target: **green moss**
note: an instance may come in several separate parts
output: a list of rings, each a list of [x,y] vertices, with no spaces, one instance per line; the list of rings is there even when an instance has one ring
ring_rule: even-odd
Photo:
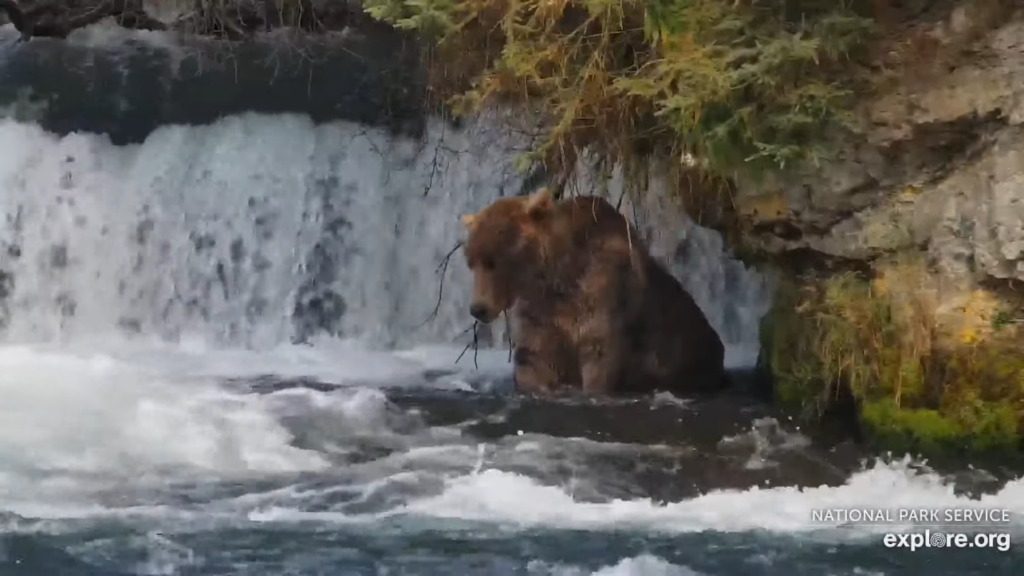
[[[871,282],[849,274],[820,279],[811,278],[781,284],[773,307],[761,325],[762,365],[772,371],[777,402],[809,422],[819,418],[840,389],[847,388],[857,401],[862,429],[874,447],[895,451],[930,455],[997,454],[1019,450],[1024,422],[1024,340],[1015,328],[1014,314],[1003,311],[992,313],[1001,327],[979,341],[972,336],[962,341],[941,337],[933,302],[928,304],[919,285],[930,281],[916,272],[918,264],[891,267],[895,272]]]
[[[990,403],[983,403],[975,408],[974,419],[968,430],[972,448],[981,451],[998,451],[1014,449],[1020,447],[1021,437],[1019,427],[1018,416],[1012,405],[1005,401]]]
[[[762,319],[760,329],[761,348],[762,352],[759,360],[761,367],[772,371],[775,398],[782,405],[801,414],[805,418],[809,418],[816,412],[822,395],[827,393],[827,383],[820,380],[823,373],[822,363],[817,355],[793,354],[793,350],[806,350],[816,333],[808,330],[801,318],[792,312],[799,304],[799,291],[793,283],[784,281],[778,286],[772,309]]]
[[[934,409],[900,409],[890,400],[884,399],[864,403],[861,409],[861,420],[870,441],[877,446],[894,451],[938,455],[977,453],[998,454],[1017,450],[1021,442],[1017,413],[1008,402],[979,402],[969,406],[955,416],[947,416]]]
[[[870,440],[877,445],[893,451],[935,453],[953,450],[963,441],[965,433],[962,427],[954,421],[941,415],[936,410],[922,409],[900,409],[889,398],[863,403],[861,410],[861,419]]]

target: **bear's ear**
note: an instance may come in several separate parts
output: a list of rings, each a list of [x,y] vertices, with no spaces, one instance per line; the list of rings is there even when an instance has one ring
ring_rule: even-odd
[[[541,215],[554,206],[551,190],[545,186],[539,190],[528,198],[525,209],[528,214],[532,216]]]
[[[463,225],[468,229],[472,229],[476,222],[477,216],[474,214],[465,214],[460,217],[460,219]]]

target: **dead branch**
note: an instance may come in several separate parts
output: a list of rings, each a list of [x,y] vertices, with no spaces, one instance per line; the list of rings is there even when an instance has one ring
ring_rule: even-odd
[[[464,243],[460,241],[445,255],[435,271],[440,272],[439,291],[436,304],[432,312],[417,328],[419,328],[437,317],[442,300],[445,276],[451,258],[454,254]],[[474,328],[474,338],[476,338],[476,333]]]
[[[423,196],[426,197],[433,185],[437,173],[439,160],[439,153],[444,140],[446,127],[445,123],[442,123],[440,140],[435,147],[431,164],[430,172],[427,183],[424,187]]]

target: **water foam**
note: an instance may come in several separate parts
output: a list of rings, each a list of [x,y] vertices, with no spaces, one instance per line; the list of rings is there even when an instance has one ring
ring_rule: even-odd
[[[163,525],[236,525],[240,523],[376,525],[390,521],[473,522],[514,530],[558,529],[679,534],[705,531],[742,532],[762,530],[791,534],[817,534],[830,526],[810,522],[813,508],[874,508],[999,507],[1024,518],[1024,480],[1012,481],[996,493],[973,500],[955,493],[953,487],[938,475],[918,470],[909,461],[875,464],[837,487],[722,490],[667,504],[646,499],[595,500],[584,485],[554,484],[542,479],[546,467],[573,466],[572,455],[617,449],[639,453],[642,447],[609,445],[526,435],[478,446],[455,430],[427,427],[414,413],[395,413],[384,395],[372,386],[389,384],[393,375],[375,382],[360,378],[360,386],[330,392],[296,389],[259,395],[231,391],[218,384],[226,375],[239,375],[239,365],[258,357],[237,352],[229,362],[218,352],[144,350],[137,342],[127,344],[120,356],[96,353],[85,348],[10,346],[0,348],[0,436],[0,509],[29,518],[149,518]],[[340,468],[332,461],[366,440],[392,448],[391,454],[362,464],[360,459]],[[168,484],[192,486],[203,505],[184,505],[145,491],[165,491]],[[311,352],[286,349],[277,356],[278,367],[298,373]],[[257,481],[241,493],[204,494],[203,483]],[[286,424],[292,417],[303,417],[305,430],[318,432],[321,444],[296,443],[296,429]],[[842,537],[858,538],[882,530],[881,526],[842,530]],[[321,482],[295,483],[299,473],[326,474]],[[274,354],[263,354],[261,370],[273,362]],[[577,470],[585,482],[588,469]],[[409,375],[422,370],[410,364]],[[322,370],[313,361],[310,372]]]
[[[180,344],[113,337],[82,342],[0,346],[0,496],[0,509],[30,518],[82,518],[116,516],[176,518],[191,522],[221,514],[209,508],[201,513],[167,506],[157,494],[173,483],[266,481],[287,486],[294,474],[328,472],[338,458],[358,451],[367,438],[376,445],[396,446],[415,464],[418,452],[434,450],[440,454],[454,447],[432,445],[458,439],[431,429],[423,430],[414,415],[397,414],[377,386],[425,385],[422,375],[437,367],[448,368],[429,385],[463,391],[485,379],[507,378],[507,355],[504,351],[481,352],[479,369],[466,360],[454,365],[459,348],[436,346],[414,348],[395,353],[373,349],[358,341],[326,341],[317,346],[281,345],[269,350],[222,349],[194,340]],[[292,388],[269,394],[252,394],[248,384],[225,385],[234,378],[249,381],[266,373],[288,378],[306,378],[341,387],[332,393]],[[384,460],[382,470],[371,469],[349,481],[368,486],[393,472]],[[236,503],[228,501],[222,515],[237,519]]]
[[[7,469],[132,476],[154,470],[160,473],[215,472],[220,475],[320,470],[326,464],[317,454],[292,447],[293,437],[278,422],[293,407],[283,400],[300,393],[312,402],[299,410],[328,409],[371,434],[371,420],[382,410],[383,395],[364,386],[394,386],[403,382],[423,384],[414,378],[454,357],[455,348],[412,349],[400,355],[366,349],[357,342],[338,342],[326,349],[285,345],[272,351],[220,350],[123,340],[97,345],[8,345],[0,347],[0,460]],[[224,388],[224,380],[274,374],[345,386],[361,385],[345,396],[286,391],[276,395],[260,395]],[[501,375],[504,368],[504,353],[495,353],[498,358],[479,370],[467,367],[445,379],[435,380],[434,386],[466,389],[463,379],[472,374]],[[348,404],[339,407],[339,397]]]
[[[642,499],[601,503],[579,502],[562,487],[544,485],[522,475],[496,470],[489,470],[452,479],[442,495],[410,504],[402,513],[451,519],[502,523],[526,528],[543,527],[596,530],[631,529],[669,533],[697,532],[709,529],[726,532],[765,530],[788,533],[817,532],[832,526],[812,521],[811,510],[823,508],[1001,508],[1009,510],[1017,520],[1024,518],[1024,480],[1011,481],[997,493],[974,499],[955,494],[952,486],[936,475],[913,470],[908,459],[900,462],[876,462],[871,468],[853,475],[844,486],[800,489],[795,487],[715,491],[686,501],[664,504]],[[858,527],[858,531],[867,533],[897,529],[899,525]]]
[[[602,567],[594,571],[575,566],[555,565],[535,561],[528,564],[527,571],[529,575],[569,576],[699,576],[699,573],[687,567],[673,564],[659,557],[648,554],[644,554],[633,557],[626,558],[615,564]]]
[[[168,381],[146,369],[124,365],[104,355],[86,359],[51,353],[38,354],[17,346],[0,349],[0,392],[5,400],[0,408],[0,456],[6,467],[89,473],[105,472],[132,475],[153,469],[168,471],[184,467],[230,473],[243,470],[271,472],[317,468],[324,463],[315,454],[305,454],[287,444],[289,438],[272,415],[261,410],[254,399],[225,393],[211,382]]]

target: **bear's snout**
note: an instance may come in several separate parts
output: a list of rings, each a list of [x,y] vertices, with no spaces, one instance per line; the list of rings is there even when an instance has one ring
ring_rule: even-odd
[[[477,320],[484,323],[488,323],[491,319],[490,310],[486,305],[479,303],[473,303],[470,307],[470,314]]]

